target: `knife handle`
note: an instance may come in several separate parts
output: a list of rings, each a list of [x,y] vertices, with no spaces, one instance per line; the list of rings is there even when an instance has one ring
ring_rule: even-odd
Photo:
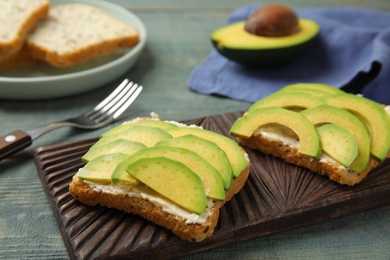
[[[1,160],[23,149],[32,144],[32,138],[25,132],[20,130],[16,130],[12,132],[0,137],[0,160]]]

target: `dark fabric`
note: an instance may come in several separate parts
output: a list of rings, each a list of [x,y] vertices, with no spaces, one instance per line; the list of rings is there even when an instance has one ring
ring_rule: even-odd
[[[294,9],[300,17],[314,20],[320,24],[320,33],[308,52],[298,59],[287,65],[271,69],[259,69],[249,68],[228,60],[214,50],[205,61],[195,67],[190,76],[188,83],[189,88],[194,91],[205,94],[216,94],[243,101],[254,102],[268,95],[289,84],[304,82],[323,83],[339,88],[345,88],[348,92],[360,93],[369,98],[386,104],[390,104],[390,14],[376,10],[350,7],[298,8]],[[229,15],[229,23],[245,19],[254,11],[259,8],[262,4],[251,4],[239,8]]]

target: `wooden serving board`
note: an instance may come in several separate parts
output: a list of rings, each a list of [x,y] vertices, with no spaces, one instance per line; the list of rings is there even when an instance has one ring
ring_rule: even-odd
[[[279,159],[258,152],[247,150],[252,164],[250,175],[244,188],[229,202],[221,209],[219,221],[213,236],[199,243],[182,241],[169,231],[137,216],[99,206],[92,207],[81,204],[69,194],[68,189],[72,177],[83,164],[81,157],[98,138],[72,142],[38,148],[35,152],[34,158],[39,175],[58,224],[70,257],[74,259],[108,259],[129,258],[133,259],[166,258],[173,258],[255,238],[278,232],[319,222],[385,205],[390,204],[390,160],[387,160],[369,174],[365,180],[355,187],[342,186],[307,170],[285,163]],[[235,112],[185,121],[184,123],[201,125],[205,128],[227,135],[232,124],[243,112]]]

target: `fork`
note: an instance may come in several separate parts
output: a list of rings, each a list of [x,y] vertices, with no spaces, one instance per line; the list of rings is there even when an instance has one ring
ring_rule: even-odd
[[[19,130],[19,129],[0,137],[0,160],[1,160],[31,145],[32,141],[45,134],[56,129],[66,126],[90,130],[101,128],[113,122],[131,105],[141,92],[143,88],[142,86],[125,79],[118,87],[103,100],[92,109],[76,117],[63,120],[45,125],[26,131]]]

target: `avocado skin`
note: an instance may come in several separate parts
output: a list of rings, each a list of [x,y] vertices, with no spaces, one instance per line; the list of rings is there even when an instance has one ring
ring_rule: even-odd
[[[306,53],[317,37],[316,36],[303,43],[287,47],[283,47],[270,49],[243,49],[231,48],[223,46],[218,46],[218,42],[212,39],[212,43],[215,48],[220,54],[228,59],[248,67],[259,68],[272,68],[288,64],[292,62]]]
[[[240,21],[220,28],[213,31],[210,36],[212,44],[218,52],[226,58],[246,66],[260,68],[272,68],[288,64],[305,54],[317,39],[320,31],[320,26],[316,21],[308,19],[299,19],[300,30],[293,34],[287,36],[277,37],[267,37],[255,35],[245,31],[245,21]]]

